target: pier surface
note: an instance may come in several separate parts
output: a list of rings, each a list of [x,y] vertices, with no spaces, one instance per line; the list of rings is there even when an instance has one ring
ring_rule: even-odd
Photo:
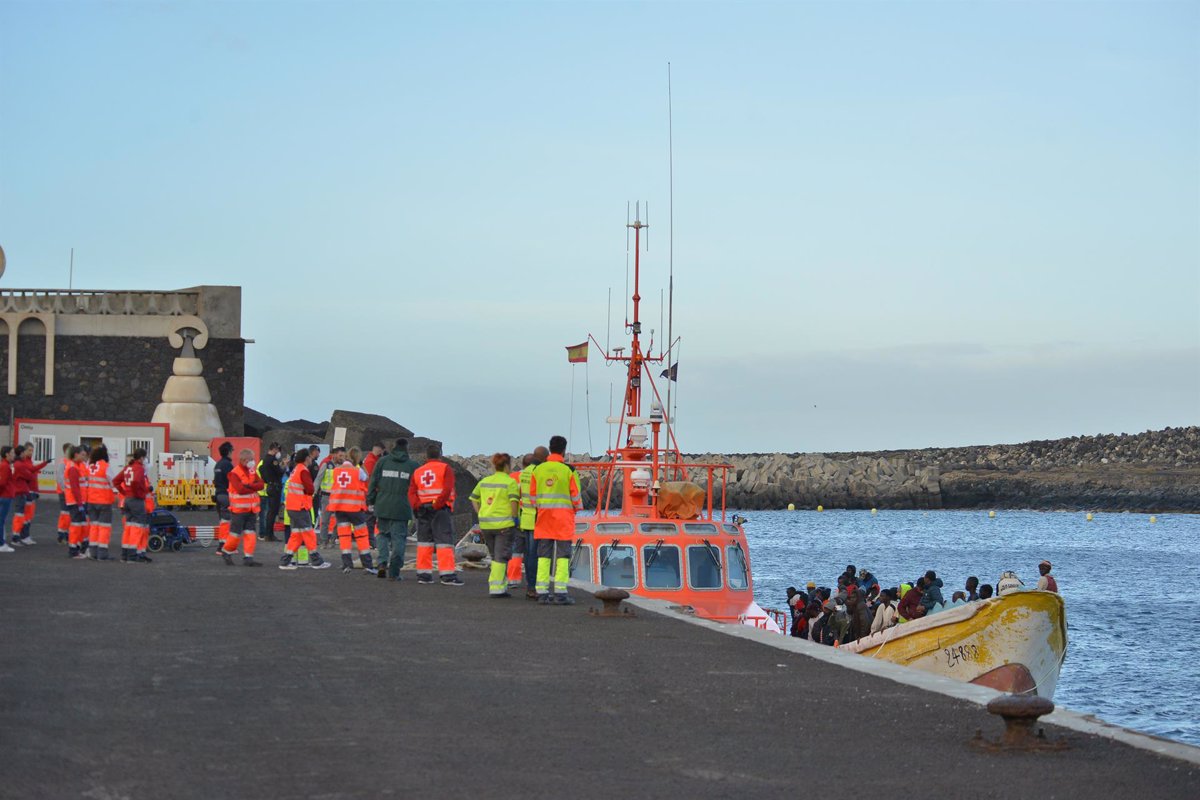
[[[489,600],[484,572],[466,571],[464,588],[390,583],[356,572],[275,569],[280,545],[259,544],[263,568],[226,567],[211,549],[160,554],[151,565],[70,561],[44,520],[34,527],[38,544],[0,559],[0,593],[6,605],[0,629],[0,796],[17,798],[404,797],[635,797],[934,796],[984,798],[1200,797],[1200,768],[1098,737],[1047,727],[1072,743],[1069,752],[997,755],[976,752],[966,745],[977,729],[998,736],[1000,723],[977,706],[645,612],[632,619],[590,619],[587,597],[574,607],[541,607],[522,598]]]

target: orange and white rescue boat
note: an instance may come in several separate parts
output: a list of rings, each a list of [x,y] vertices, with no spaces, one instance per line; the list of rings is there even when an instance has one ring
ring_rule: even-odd
[[[730,464],[685,462],[680,452],[667,406],[657,387],[652,369],[669,360],[670,347],[655,354],[653,338],[643,351],[639,285],[642,231],[649,226],[636,217],[627,227],[633,230],[635,251],[631,318],[625,324],[631,344],[608,353],[592,336],[589,340],[602,352],[606,364],[622,364],[627,374],[621,416],[608,419],[615,427],[615,439],[600,461],[572,464],[583,478],[596,488],[597,501],[593,516],[578,516],[571,565],[571,577],[599,585],[624,589],[637,596],[666,600],[704,618],[780,631],[776,618],[754,602],[751,558],[745,533],[738,519],[727,512],[724,489]]]

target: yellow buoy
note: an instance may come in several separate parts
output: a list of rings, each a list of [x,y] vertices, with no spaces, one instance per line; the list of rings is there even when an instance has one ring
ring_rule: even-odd
[[[870,512],[872,515],[876,515],[877,514],[877,510],[876,508],[872,508],[870,511]]]
[[[793,503],[789,503],[787,507],[788,512],[789,511],[794,511],[795,509],[795,504]]]
[[[988,517],[991,518],[995,518],[997,513],[993,510],[988,512]]]
[[[1089,522],[1093,521],[1094,517],[1093,513],[1089,512],[1086,515],[1086,521],[1090,521]]]
[[[819,505],[815,508],[817,512],[823,512],[824,510],[823,505]]]
[[[1157,517],[1153,515],[1151,515],[1149,519],[1149,522],[1153,524],[1157,522]]]

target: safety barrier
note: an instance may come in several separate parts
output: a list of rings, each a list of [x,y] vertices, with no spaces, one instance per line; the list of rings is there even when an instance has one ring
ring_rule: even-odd
[[[202,547],[207,547],[214,542],[215,538],[216,526],[207,525],[209,526],[188,526],[188,530],[191,537]]]
[[[203,483],[197,480],[190,481],[182,480],[159,480],[155,492],[158,501],[158,505],[164,507],[182,507],[186,506],[209,507],[215,505],[213,498],[215,489],[211,483]]]

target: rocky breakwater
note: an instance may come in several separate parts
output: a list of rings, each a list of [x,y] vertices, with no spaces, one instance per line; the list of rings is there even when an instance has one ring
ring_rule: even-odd
[[[852,453],[805,453],[691,454],[684,457],[689,462],[731,464],[725,487],[728,507],[744,509],[811,508],[883,508],[916,509],[1025,508],[1029,509],[1164,512],[1200,512],[1200,427],[1193,426],[1132,434],[1106,434],[1013,444]],[[478,476],[491,472],[487,455],[458,458],[466,470]],[[586,475],[581,485],[586,506],[595,507],[595,485]],[[720,480],[714,482],[714,497],[720,497]],[[692,475],[703,486],[703,474]]]
[[[1169,512],[1200,512],[1200,427],[1193,426],[1132,434],[1106,434],[1013,444],[863,453],[711,455],[697,456],[695,460],[722,459],[738,468],[732,473],[728,489],[731,505],[743,508],[778,508],[793,503],[802,508],[822,504],[828,508],[1024,508],[1028,509]]]
[[[905,454],[850,454],[835,456],[820,454],[776,454],[699,455],[686,457],[688,461],[731,464],[725,489],[728,507],[748,509],[779,508],[794,504],[798,507],[879,508],[942,508],[940,473],[937,464],[920,463]],[[714,484],[714,492],[720,493],[719,479]]]

